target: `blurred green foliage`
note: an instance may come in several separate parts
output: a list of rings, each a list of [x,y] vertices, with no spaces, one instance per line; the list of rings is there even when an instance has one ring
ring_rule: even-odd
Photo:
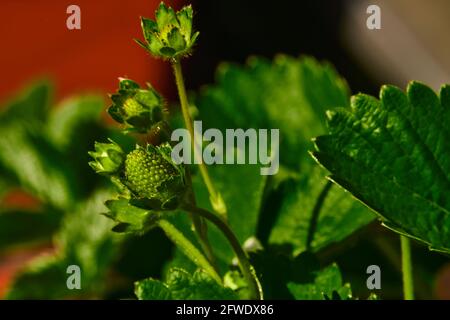
[[[305,299],[345,299],[349,296],[367,298],[370,293],[365,286],[367,265],[381,264],[383,272],[383,288],[378,294],[383,298],[399,298],[401,285],[398,270],[399,253],[395,240],[375,227],[366,228],[376,216],[340,188],[330,185],[324,178],[327,172],[315,164],[307,152],[312,148],[311,138],[326,133],[325,110],[337,107],[348,108],[350,93],[344,81],[329,64],[322,64],[311,58],[295,58],[280,56],[273,61],[253,57],[246,66],[224,64],[218,68],[216,84],[204,88],[193,100],[205,128],[279,128],[281,140],[280,153],[281,169],[277,176],[260,176],[259,166],[243,165],[209,166],[211,174],[228,207],[230,225],[245,248],[249,238],[258,239],[263,249],[250,248],[252,261],[261,280],[266,298]],[[233,261],[233,254],[222,234],[212,225],[208,225],[209,236],[221,273],[235,288],[235,292],[212,283],[178,249],[174,249],[159,229],[153,229],[140,236],[118,235],[110,231],[112,222],[100,214],[108,211],[103,203],[114,195],[113,187],[103,177],[96,175],[88,165],[88,151],[93,149],[94,141],[106,142],[108,136],[130,150],[136,141],[105,125],[101,118],[104,108],[103,100],[96,96],[85,95],[69,99],[53,107],[50,84],[40,81],[27,89],[3,108],[0,114],[0,196],[17,189],[25,191],[39,201],[35,208],[11,208],[1,201],[0,216],[0,258],[19,246],[32,247],[38,243],[51,243],[56,253],[32,260],[16,276],[7,295],[10,299],[115,298],[131,298],[135,289],[138,298],[197,298],[202,297],[233,298],[241,297],[239,275]],[[418,278],[417,285],[424,298],[431,297],[435,271],[448,260],[439,255],[423,255],[423,247],[415,246]],[[198,246],[190,221],[186,214],[171,214],[168,219]],[[69,290],[66,286],[68,265],[79,265],[82,272],[82,290]],[[200,207],[211,209],[206,188],[193,168],[193,177],[196,199]],[[190,296],[182,290],[193,287],[197,288]],[[175,113],[174,127],[178,126]]]

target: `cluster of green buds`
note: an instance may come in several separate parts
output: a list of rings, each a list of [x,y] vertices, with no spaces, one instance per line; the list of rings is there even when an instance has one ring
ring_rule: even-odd
[[[112,105],[107,109],[110,116],[121,125],[125,133],[145,134],[147,140],[154,144],[138,145],[129,153],[125,152],[118,144],[111,140],[107,143],[95,143],[95,150],[88,153],[94,160],[88,163],[97,173],[108,176],[119,189],[119,198],[105,203],[110,211],[106,215],[118,223],[114,230],[122,232],[126,230],[139,232],[154,224],[163,212],[176,209],[183,202],[186,192],[185,170],[183,165],[178,165],[173,162],[171,156],[172,149],[169,143],[170,131],[166,118],[166,111],[162,97],[149,83],[145,88],[130,79],[120,78],[118,91],[111,95]],[[198,32],[192,32],[192,22],[193,12],[191,6],[187,6],[176,12],[162,2],[155,13],[156,21],[141,17],[141,21],[145,42],[136,41],[154,56],[175,61],[190,53],[198,36]]]
[[[113,175],[119,172],[123,164],[125,158],[125,154],[121,147],[116,143],[109,138],[109,143],[103,143],[95,142],[95,151],[91,151],[87,153],[95,160],[88,163],[97,173],[104,175]]]
[[[164,110],[163,99],[159,94],[152,86],[148,84],[146,89],[140,88],[139,84],[129,79],[119,78],[119,88],[117,93],[110,95],[113,104],[109,107],[108,112],[114,120],[121,124],[125,125],[126,131],[132,131],[140,133],[146,133],[164,122]]]
[[[136,39],[136,42],[153,55],[160,58],[167,59],[177,59],[190,54],[200,32],[193,32],[192,27],[193,11],[191,6],[186,6],[176,13],[171,7],[168,7],[162,2],[155,13],[156,21],[146,18],[141,18],[141,25],[146,43]]]

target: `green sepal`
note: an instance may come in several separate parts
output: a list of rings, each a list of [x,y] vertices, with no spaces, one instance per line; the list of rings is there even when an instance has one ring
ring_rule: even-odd
[[[147,88],[142,88],[135,82],[129,79],[119,78],[119,87],[118,91],[110,96],[112,104],[108,109],[108,112],[113,119],[119,123],[125,125],[125,132],[129,132],[146,133],[150,131],[154,125],[164,120],[164,103],[162,98],[156,90],[151,85],[147,84]]]
[[[123,78],[119,78],[119,89],[122,90],[138,89],[140,88],[139,84],[134,81],[130,79]]]
[[[159,6],[155,12],[156,22],[156,24],[159,30],[161,30],[171,25],[175,26],[179,26],[179,24],[176,15],[174,11],[171,7],[167,7],[162,1]]]
[[[137,43],[156,57],[167,59],[177,59],[189,55],[194,45],[199,34],[198,32],[192,33],[192,29],[193,11],[191,6],[183,7],[180,11],[176,12],[162,2],[155,13],[156,21],[142,17],[141,20],[141,26],[146,44],[136,39]]]
[[[106,213],[104,213],[105,216],[113,220],[117,223],[112,230],[119,233],[136,233],[140,234],[144,233],[155,226],[155,224],[160,218],[160,214],[158,211],[143,209],[132,205],[130,200],[125,198],[120,198],[116,200],[109,200],[105,202],[106,207],[110,210]]]
[[[112,175],[117,173],[122,167],[125,158],[125,154],[121,147],[111,139],[107,139],[111,143],[103,143],[95,142],[95,151],[89,151],[88,154],[95,160],[88,163],[97,173],[107,175]]]

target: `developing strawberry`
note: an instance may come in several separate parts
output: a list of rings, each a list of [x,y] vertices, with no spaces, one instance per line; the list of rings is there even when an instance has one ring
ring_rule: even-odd
[[[133,151],[127,155],[124,166],[124,183],[137,198],[156,199],[160,201],[163,208],[170,204],[171,205],[179,201],[185,189],[184,176],[182,167],[177,167],[171,162],[170,155],[170,147],[167,143],[157,147],[149,145],[146,148],[139,146]],[[169,152],[168,156],[165,152]]]

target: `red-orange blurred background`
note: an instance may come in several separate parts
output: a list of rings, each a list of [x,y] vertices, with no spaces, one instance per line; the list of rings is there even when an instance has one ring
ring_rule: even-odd
[[[0,85],[0,106],[10,99],[24,86],[37,78],[44,77],[52,81],[55,86],[55,102],[68,96],[82,92],[94,92],[103,95],[106,101],[107,94],[116,90],[118,77],[128,77],[142,84],[147,81],[152,83],[163,95],[170,96],[172,90],[169,66],[164,62],[151,57],[132,40],[142,37],[139,18],[142,14],[151,17],[160,1],[156,0],[109,1],[103,0],[90,1],[86,0],[64,1],[44,0],[40,1],[26,0],[2,0],[0,7],[0,38],[2,43],[0,53],[0,68],[2,75]],[[49,247],[30,250],[18,250],[0,258],[0,297],[6,288],[12,275],[28,260],[37,254],[48,252]],[[66,25],[66,21],[70,14],[66,13],[69,5],[78,5],[81,10],[81,30],[69,30]],[[33,205],[34,201],[21,192],[14,192],[7,195],[3,203],[20,207]],[[185,1],[168,1],[173,7],[178,7]]]
[[[55,101],[80,92],[97,92],[107,98],[106,94],[116,90],[118,77],[128,77],[142,84],[148,81],[167,97],[172,97],[173,87],[169,66],[165,63],[149,56],[132,39],[142,38],[139,15],[151,17],[160,0],[107,1],[103,0],[39,0],[0,0],[0,69],[2,73],[0,84],[0,106],[26,84],[38,77],[48,77],[55,85]],[[361,69],[360,65],[376,66],[378,73],[382,74],[381,82],[400,83],[411,78],[426,79],[431,83],[435,82],[408,65],[402,69],[410,71],[404,80],[399,70],[400,63],[381,66],[364,56],[358,64],[352,52],[366,45],[366,52],[376,52],[374,56],[384,61],[390,61],[379,53],[363,32],[361,37],[362,41],[356,45],[353,33],[344,35],[348,42],[341,43],[340,25],[341,20],[348,24],[351,31],[368,31],[363,28],[359,28],[343,12],[357,1],[284,1],[254,6],[255,2],[243,2],[239,0],[213,1],[206,0],[193,6],[200,11],[196,23],[201,32],[201,42],[191,60],[197,68],[195,73],[191,73],[188,85],[197,88],[205,82],[211,82],[218,62],[224,60],[243,62],[248,55],[255,54],[271,57],[278,51],[294,55],[306,53],[331,61],[348,81],[354,91],[377,93],[379,85],[371,71]],[[419,31],[423,32],[424,38],[439,47],[430,56],[436,57],[439,52],[444,58],[448,42],[442,40],[446,35],[445,28],[438,28],[444,36],[439,39],[435,23],[441,21],[421,7],[436,6],[435,12],[445,12],[446,1],[397,0],[388,2],[401,7],[393,16],[403,17],[406,22],[423,21],[414,15],[407,15],[410,10],[426,18]],[[0,257],[0,298],[13,274],[29,259],[37,254],[51,252],[51,248],[45,246],[31,251],[18,250]],[[66,26],[67,8],[71,5],[78,5],[81,9],[81,30],[68,30]],[[449,299],[449,281],[450,267],[441,268],[436,287],[436,296]],[[10,205],[33,206],[34,202],[22,194],[15,192],[7,196],[5,200]],[[396,42],[401,49],[408,50],[397,38],[404,40],[403,35],[386,27],[384,32],[397,36],[391,44],[383,46],[391,48]],[[182,0],[164,0],[168,5],[178,8],[186,1]],[[426,66],[424,59],[415,61],[413,67]],[[365,21],[365,11],[358,12],[356,17]],[[400,61],[406,55],[394,50]],[[388,38],[382,33],[372,33],[382,39]],[[388,77],[392,73],[400,78]]]
[[[139,17],[143,15],[152,16],[159,0],[108,1],[104,0],[89,1],[85,0],[64,1],[44,0],[40,1],[26,0],[2,0],[0,14],[0,38],[2,43],[0,53],[0,69],[3,73],[0,88],[0,101],[4,101],[25,84],[39,76],[45,76],[53,80],[57,85],[55,95],[59,98],[82,91],[97,91],[104,94],[115,90],[118,76],[129,77],[141,83],[148,81],[164,93],[168,93],[168,78],[164,72],[167,65],[150,57],[132,39],[141,37]],[[77,4],[81,10],[81,30],[69,30],[66,26],[66,19],[70,16],[66,12],[68,5]],[[172,1],[172,5],[176,6],[183,1]]]

